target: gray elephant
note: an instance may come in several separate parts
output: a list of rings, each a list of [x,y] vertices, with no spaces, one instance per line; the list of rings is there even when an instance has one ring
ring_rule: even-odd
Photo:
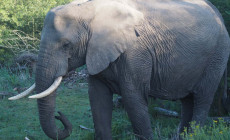
[[[114,93],[121,95],[124,103],[125,108],[131,121],[134,132],[142,139],[153,139],[153,132],[148,113],[148,95],[167,100],[181,100],[182,106],[182,118],[179,127],[179,132],[183,131],[184,127],[189,127],[189,122],[194,121],[202,125],[206,118],[216,90],[226,67],[230,50],[230,40],[221,16],[217,9],[210,2],[203,0],[121,0],[84,0],[80,1],[75,1],[69,4],[57,7],[49,11],[45,19],[43,30],[41,36],[40,48],[36,73],[36,83],[24,93],[10,99],[19,98],[27,94],[35,88],[37,95],[30,96],[30,98],[37,98],[40,122],[43,129],[47,136],[53,139],[63,139],[69,136],[72,130],[72,126],[65,116],[61,113],[56,119],[61,120],[65,128],[64,130],[56,128],[54,116],[55,106],[56,89],[67,72],[86,64],[89,72],[89,96],[95,130],[95,138],[103,140],[111,140],[112,97]]]

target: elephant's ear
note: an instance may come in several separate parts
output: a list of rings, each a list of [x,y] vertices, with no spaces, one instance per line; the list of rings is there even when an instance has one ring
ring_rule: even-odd
[[[97,74],[107,68],[111,62],[115,61],[122,53],[134,45],[135,41],[137,38],[134,28],[143,18],[143,14],[132,7],[114,1],[112,2],[101,5],[96,8],[96,13],[91,25],[92,29],[92,36],[90,40],[90,43],[87,50],[86,59],[86,63],[89,73],[89,74],[93,75]]]

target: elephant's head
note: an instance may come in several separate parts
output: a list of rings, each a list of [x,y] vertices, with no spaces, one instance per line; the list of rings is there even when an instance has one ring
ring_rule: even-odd
[[[35,88],[36,92],[41,94],[30,96],[30,98],[37,98],[40,122],[43,129],[47,136],[53,139],[63,139],[68,136],[72,130],[72,126],[62,113],[57,117],[63,124],[65,128],[64,130],[57,130],[54,117],[55,107],[56,89],[60,83],[62,78],[69,71],[86,64],[90,75],[94,75],[104,70],[109,64],[115,60],[127,49],[130,38],[136,38],[134,26],[142,14],[132,9],[131,14],[128,10],[130,9],[123,10],[121,9],[123,5],[114,6],[114,3],[104,7],[99,4],[83,4],[81,5],[74,3],[57,7],[48,12],[45,19],[43,30],[41,35],[41,39],[35,78],[37,83],[25,92],[15,97],[9,98],[13,100],[20,98],[30,93]],[[109,14],[104,11],[107,10],[110,5]]]
[[[38,105],[39,115],[40,121],[42,128],[46,135],[53,139],[63,139],[68,136],[69,136],[72,130],[72,127],[68,120],[59,112],[60,116],[55,118],[63,122],[64,130],[57,130],[54,117],[55,107],[56,89],[61,81],[61,77],[66,75],[67,72],[85,64],[86,52],[87,48],[91,35],[89,24],[86,20],[62,12],[57,9],[52,9],[47,15],[44,24],[43,30],[41,36],[40,48],[38,56],[38,60],[35,78],[36,82],[36,87],[35,89],[38,94],[30,97],[33,98],[39,98],[37,101]]]

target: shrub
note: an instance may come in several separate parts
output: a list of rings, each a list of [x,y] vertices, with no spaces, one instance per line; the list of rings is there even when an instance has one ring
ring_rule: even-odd
[[[28,0],[1,0],[0,3],[0,62],[2,66],[4,62],[8,62],[14,55],[23,51],[35,51],[38,47],[40,35],[43,25],[43,21],[47,12],[52,8],[72,1],[73,0],[32,0],[34,1]]]
[[[1,29],[20,30],[35,37],[40,38],[40,33],[42,29],[43,23],[44,18],[46,14],[51,8],[70,2],[72,0],[32,0],[34,1],[28,0],[16,0],[18,1],[12,0],[1,0],[0,3],[0,17]]]
[[[36,38],[24,33],[24,32],[17,30],[9,30],[4,32],[2,38],[0,38],[0,43],[1,41],[0,48],[0,63],[3,63],[6,59],[8,63],[10,61],[8,60],[12,58],[16,55],[20,54],[24,52],[30,52],[37,53],[38,51],[38,45],[40,41],[38,38]]]
[[[230,1],[228,0],[210,0],[210,3],[211,1],[213,5],[215,5],[222,15],[222,16],[224,19],[225,24],[228,31],[230,34]]]
[[[215,120],[214,119],[212,124],[208,126],[209,125],[207,125],[203,127],[198,126],[200,125],[195,125],[195,122],[192,122],[191,127],[193,132],[192,133],[188,133],[185,129],[184,133],[181,134],[183,138],[184,135],[184,139],[187,140],[226,140],[230,139],[230,135],[229,130],[230,132],[230,127],[228,127],[228,124],[221,118],[220,117],[218,121]]]

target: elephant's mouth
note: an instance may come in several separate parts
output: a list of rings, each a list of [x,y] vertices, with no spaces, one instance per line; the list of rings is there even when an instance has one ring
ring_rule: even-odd
[[[55,91],[57,89],[61,82],[63,77],[61,76],[59,76],[59,77],[55,79],[53,83],[49,88],[42,92],[35,95],[29,96],[29,98],[32,98],[37,99],[45,97],[53,93],[53,91]],[[16,100],[24,97],[28,95],[33,92],[36,86],[34,83],[32,86],[25,91],[15,96],[9,98],[9,100]]]

